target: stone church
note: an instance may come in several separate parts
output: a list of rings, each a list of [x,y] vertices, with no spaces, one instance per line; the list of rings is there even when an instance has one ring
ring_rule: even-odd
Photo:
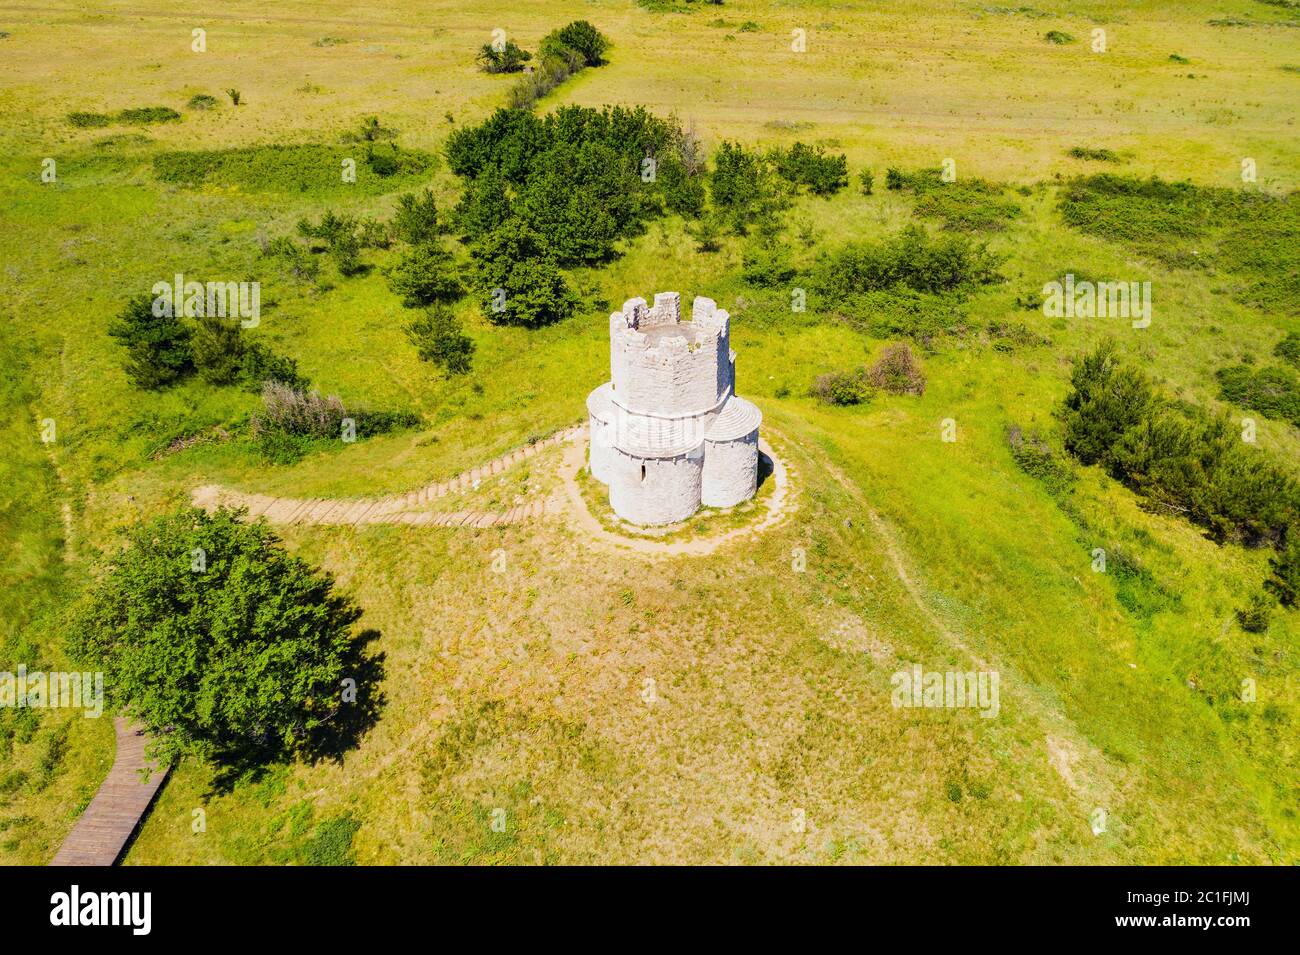
[[[656,293],[652,307],[642,297],[629,300],[610,319],[611,380],[594,390],[588,398],[591,474],[608,486],[611,506],[621,518],[636,525],[661,525],[683,521],[702,506],[726,508],[753,497],[757,488],[759,411],[753,404],[735,395],[735,354],[729,347],[729,315],[708,298],[695,297],[690,322],[681,321],[679,293]]]

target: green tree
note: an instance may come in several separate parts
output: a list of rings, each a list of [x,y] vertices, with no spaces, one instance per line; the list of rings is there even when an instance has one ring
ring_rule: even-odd
[[[409,193],[399,196],[397,209],[393,222],[394,231],[399,239],[413,245],[435,241],[440,231],[436,201],[431,189],[425,188],[421,194]]]
[[[477,266],[477,283],[486,317],[496,324],[519,325],[533,328],[554,323],[569,316],[577,302],[547,243],[540,234],[518,219],[512,219],[485,237],[473,251]]]
[[[159,389],[175,382],[194,368],[190,346],[191,332],[170,307],[154,309],[154,298],[144,295],[130,300],[109,328],[108,333],[125,347],[127,352],[125,371],[134,385],[146,389]]]
[[[1292,524],[1288,527],[1276,552],[1269,560],[1269,576],[1265,581],[1264,586],[1277,597],[1280,603],[1289,608],[1300,604],[1300,526]]]
[[[435,306],[428,309],[407,328],[407,337],[417,349],[419,357],[434,364],[450,375],[460,375],[469,372],[475,347],[474,341],[465,334],[458,318],[446,306]]]
[[[401,297],[403,306],[410,308],[424,307],[440,301],[453,301],[463,295],[464,289],[456,273],[456,265],[450,253],[435,241],[414,246],[388,270],[387,274],[390,287],[394,293]]]
[[[468,184],[460,202],[454,212],[456,224],[463,233],[472,238],[478,237],[497,229],[509,219],[512,213],[511,201],[506,189],[506,181],[497,166],[489,165]]]
[[[223,509],[212,515],[190,507],[134,526],[125,549],[113,551],[66,636],[73,657],[103,669],[111,705],[142,723],[152,738],[152,753],[165,761],[188,755],[204,758],[250,752],[273,758],[302,747],[340,707],[340,685],[356,647],[351,629],[360,612],[334,589],[332,578],[285,551],[264,522],[241,524],[238,513]]]
[[[192,340],[193,359],[201,379],[208,384],[226,385],[234,382],[241,374],[246,348],[239,322],[215,316],[206,316],[201,318]]]

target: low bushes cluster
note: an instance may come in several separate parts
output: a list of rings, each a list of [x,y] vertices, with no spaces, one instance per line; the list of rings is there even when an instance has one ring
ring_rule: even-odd
[[[1287,529],[1300,515],[1300,488],[1293,477],[1260,451],[1242,442],[1237,428],[1228,418],[1212,416],[1199,408],[1162,397],[1144,372],[1120,361],[1114,341],[1107,341],[1075,363],[1071,378],[1072,388],[1062,407],[1066,448],[1084,464],[1098,464],[1163,511],[1181,515],[1202,526],[1216,542],[1276,543],[1287,537]]]
[[[908,192],[916,196],[915,212],[919,216],[941,220],[947,230],[990,232],[1004,229],[1007,223],[1021,214],[1020,206],[1013,200],[1005,197],[1005,187],[976,178],[944,182],[939,169],[925,169],[908,173],[890,167],[887,171],[886,186],[889,190]]]
[[[1258,368],[1245,363],[1220,369],[1217,373],[1221,396],[1226,400],[1269,417],[1300,425],[1300,376],[1289,367],[1277,366]]]
[[[1239,301],[1278,314],[1300,315],[1300,191],[1279,197],[1255,190],[1199,186],[1187,182],[1169,183],[1154,177],[1146,179],[1108,174],[1100,174],[1069,180],[1060,195],[1059,209],[1066,224],[1172,267],[1217,269],[1237,280],[1232,292]]]
[[[205,382],[216,385],[237,385],[256,390],[267,380],[276,380],[295,387],[305,387],[306,383],[293,360],[276,353],[262,342],[246,340],[239,322],[213,316],[191,319],[178,315],[154,315],[152,297],[145,295],[131,299],[107,330],[126,350],[125,371],[135,387],[157,390],[174,384],[196,371]]]

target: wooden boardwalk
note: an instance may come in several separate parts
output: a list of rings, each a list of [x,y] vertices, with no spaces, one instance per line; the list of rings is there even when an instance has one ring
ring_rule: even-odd
[[[586,426],[579,424],[509,453],[446,481],[432,484],[405,494],[379,498],[292,498],[246,493],[211,485],[196,488],[191,496],[194,505],[210,511],[220,506],[246,506],[250,518],[264,517],[272,524],[345,525],[383,524],[405,524],[450,527],[488,527],[512,524],[531,519],[553,510],[554,502],[537,500],[500,512],[469,511],[441,512],[416,510],[437,498],[476,488],[481,480],[497,474],[552,447],[575,440],[583,434]]]
[[[141,781],[141,771],[147,764],[144,754],[146,739],[144,733],[124,718],[118,716],[115,720],[116,740],[116,756],[112,768],[87,809],[79,819],[50,864],[54,866],[111,866],[117,861],[152,803],[169,770],[157,770],[155,766],[146,783]]]

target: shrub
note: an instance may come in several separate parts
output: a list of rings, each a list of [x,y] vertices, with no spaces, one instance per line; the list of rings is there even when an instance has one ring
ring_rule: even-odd
[[[308,388],[309,381],[299,373],[296,362],[291,358],[278,354],[258,340],[245,343],[240,368],[239,381],[249,390],[260,391],[266,382],[273,381],[288,387],[301,390]]]
[[[1235,614],[1240,625],[1244,631],[1251,633],[1263,633],[1267,631],[1269,626],[1275,601],[1267,591],[1258,591],[1251,596],[1246,606],[1237,610]]]
[[[408,193],[399,197],[396,213],[393,220],[393,230],[398,238],[410,244],[414,245],[435,240],[440,232],[437,205],[432,190],[425,188],[422,193]]]
[[[444,307],[435,307],[427,310],[408,327],[407,334],[410,341],[417,349],[419,357],[434,364],[449,375],[461,375],[469,372],[475,347],[475,342],[464,333],[461,323],[451,311]]]
[[[194,363],[202,380],[211,385],[225,385],[233,383],[239,376],[242,368],[245,348],[239,323],[214,316],[206,316],[199,319],[198,327],[192,339],[191,349]]]
[[[492,44],[484,44],[480,49],[475,59],[483,71],[493,74],[513,73],[522,71],[526,62],[532,59],[531,53],[522,49],[512,42],[508,40],[500,51]]]
[[[795,270],[787,250],[778,243],[749,242],[742,254],[742,276],[749,284],[761,287],[770,287],[779,285],[788,281],[794,276]]]
[[[1300,378],[1290,368],[1279,366],[1258,369],[1242,364],[1220,369],[1216,374],[1223,399],[1273,418],[1284,420],[1300,426]]]
[[[111,117],[106,114],[80,111],[69,113],[67,118],[70,125],[79,128],[100,128],[108,126],[112,121]]]
[[[231,100],[233,105],[238,106],[241,104],[242,99],[242,95],[239,90],[232,88],[225,89],[225,92]]]
[[[721,248],[721,227],[716,215],[706,215],[687,227],[686,231],[695,242],[697,252],[705,253],[718,252]]]
[[[910,348],[905,344],[895,344],[887,347],[870,369],[869,378],[873,387],[896,395],[909,394],[919,396],[924,394],[926,382],[924,375]]]
[[[321,822],[303,848],[303,857],[305,864],[313,866],[350,866],[355,864],[352,848],[354,838],[361,824],[349,814]]]
[[[577,301],[558,266],[552,252],[543,237],[516,218],[483,238],[473,251],[477,265],[476,274],[478,288],[487,318],[494,323],[536,328],[562,320],[570,315]]]
[[[931,238],[919,226],[910,226],[899,233],[876,243],[851,243],[823,256],[814,269],[813,286],[830,298],[843,301],[856,294],[902,287],[924,294],[961,293],[1001,280],[996,269],[1001,260],[982,245],[977,245],[965,236],[947,235]]]
[[[1007,429],[1007,442],[1013,458],[1022,471],[1041,482],[1050,494],[1059,495],[1070,489],[1076,479],[1075,474],[1043,438],[1035,433],[1026,434],[1018,425],[1010,425]]]
[[[303,437],[336,438],[340,435],[343,421],[349,414],[338,396],[321,397],[317,392],[307,392],[279,382],[266,381],[262,389],[263,409],[251,419],[251,427],[255,438],[273,432]]]
[[[285,551],[264,522],[243,525],[235,512],[223,509],[212,515],[190,507],[132,527],[125,550],[113,550],[66,638],[71,656],[102,666],[111,703],[143,724],[151,738],[150,753],[165,762],[187,755],[209,758],[233,751],[275,757],[292,752],[326,724],[338,707],[338,687],[354,651],[351,629],[360,611],[335,592],[332,578]],[[201,554],[202,570],[193,569]]]
[[[1255,190],[1208,187],[1107,174],[1071,179],[1061,191],[1059,210],[1066,224],[1172,267],[1220,269],[1238,281],[1228,286],[1235,298],[1251,306],[1285,315],[1300,313],[1300,192],[1277,196]]]
[[[365,159],[370,170],[380,177],[385,178],[393,176],[400,172],[402,167],[397,148],[395,144],[390,144],[390,150],[376,150],[372,144],[368,144]]]
[[[1044,36],[1046,41],[1053,44],[1060,45],[1071,43],[1075,41],[1075,37],[1068,33],[1056,30],[1050,30]]]
[[[727,219],[736,233],[744,234],[752,224],[763,220],[774,221],[781,210],[788,206],[788,198],[776,179],[767,160],[756,152],[748,152],[740,145],[724,141],[714,155],[714,168],[709,179],[710,191],[714,204]]]
[[[1294,367],[1300,370],[1300,335],[1295,332],[1290,332],[1275,346],[1274,355],[1284,360]]]
[[[1072,147],[1068,152],[1071,157],[1083,160],[1100,161],[1114,163],[1120,162],[1120,157],[1113,151],[1107,148]]]
[[[865,196],[873,195],[874,179],[872,172],[868,169],[864,169],[859,173],[860,191]]]
[[[1020,207],[1015,201],[1005,197],[1003,187],[977,178],[964,179],[953,182],[943,182],[940,169],[924,169],[909,174],[891,168],[887,174],[887,188],[897,191],[909,191],[917,197],[915,213],[921,217],[942,219],[945,229],[965,231],[997,231],[1005,228],[1006,222],[1020,215]]]
[[[697,173],[691,170],[696,160],[694,139],[674,123],[649,114],[645,109],[562,107],[542,118],[521,110],[499,110],[480,125],[453,131],[447,146],[448,163],[456,174],[471,179],[453,217],[463,233],[477,240],[502,228],[513,214],[533,231],[546,234],[552,254],[560,265],[599,262],[614,255],[617,240],[638,233],[647,219],[671,208],[686,215],[697,214],[704,204]],[[641,165],[647,157],[655,158],[657,173],[650,181],[641,181]]]
[[[145,107],[121,110],[117,116],[118,121],[129,124],[142,125],[175,121],[181,120],[181,114],[175,110],[168,107]]]
[[[217,98],[208,94],[196,94],[190,98],[187,104],[188,108],[198,110],[207,110],[215,108],[219,105]]]
[[[822,146],[809,146],[801,142],[796,142],[787,150],[775,150],[772,154],[775,169],[780,176],[792,184],[806,186],[812,193],[822,196],[833,195],[848,184],[848,174],[847,161],[844,155],[828,155]]]
[[[329,252],[341,275],[348,276],[361,272],[364,267],[360,260],[361,241],[358,235],[359,224],[355,217],[348,215],[336,215],[332,210],[328,210],[317,225],[306,219],[300,219],[296,229],[302,237],[321,241]]]
[[[604,54],[610,47],[610,41],[588,21],[581,20],[572,22],[553,32],[543,39],[540,48],[544,56],[561,54],[565,50],[571,50],[580,55],[585,66],[600,66],[604,61]]]
[[[466,235],[472,238],[481,236],[498,228],[512,216],[512,205],[506,189],[505,180],[496,165],[491,165],[469,183],[453,215],[458,228]]]
[[[1265,588],[1275,596],[1284,607],[1292,608],[1300,604],[1300,525],[1292,524],[1287,527],[1277,551],[1270,559],[1269,574],[1264,583]]]
[[[1076,362],[1071,378],[1073,388],[1062,407],[1066,447],[1085,463],[1097,463],[1158,506],[1181,515],[1206,528],[1214,540],[1277,541],[1300,507],[1300,489],[1290,475],[1241,442],[1235,426],[1225,418],[1212,417],[1197,407],[1173,402],[1158,396],[1146,375],[1120,362],[1114,341],[1105,342]]]
[[[145,295],[130,300],[107,332],[127,349],[126,372],[133,384],[144,389],[159,389],[175,382],[193,369],[190,345],[191,331],[176,315],[154,315],[153,298]]]
[[[810,388],[810,395],[828,404],[839,406],[848,406],[857,405],[868,401],[872,394],[870,375],[865,367],[860,366],[854,370],[829,372],[817,376]]]
[[[449,252],[436,242],[425,242],[413,247],[386,271],[390,289],[402,299],[402,304],[409,308],[423,307],[438,302],[451,302],[464,294],[464,289],[456,273],[455,261]]]

